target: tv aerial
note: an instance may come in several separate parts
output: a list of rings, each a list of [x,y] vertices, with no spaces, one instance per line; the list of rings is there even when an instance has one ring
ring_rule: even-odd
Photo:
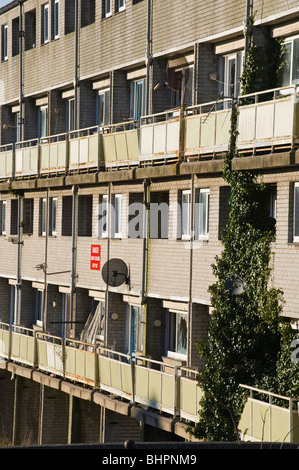
[[[128,283],[128,269],[126,264],[123,260],[116,258],[112,258],[105,263],[102,269],[102,278],[106,284],[112,287],[119,287],[124,283]]]

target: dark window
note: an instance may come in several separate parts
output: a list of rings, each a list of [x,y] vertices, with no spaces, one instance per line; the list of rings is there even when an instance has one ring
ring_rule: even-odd
[[[150,196],[150,238],[168,238],[169,218],[169,193],[165,191],[161,192],[152,192]]]
[[[18,231],[17,220],[18,222],[18,200],[16,199],[12,199],[11,202],[11,210],[10,229],[10,234],[13,235],[17,235]]]
[[[65,34],[68,34],[74,31],[75,31],[75,0],[65,0]]]
[[[92,200],[93,200],[92,196],[79,196],[78,201],[78,236],[92,236]]]
[[[72,234],[72,196],[64,196],[62,199],[62,236],[71,236]]]
[[[35,47],[36,45],[36,12],[37,11],[33,10],[31,11],[26,13],[25,16],[25,50],[29,50]]]
[[[14,19],[12,21],[12,56],[19,54],[19,17],[18,17]]]
[[[84,9],[82,6],[81,11],[81,27],[84,27],[89,25],[95,22],[95,0],[86,0],[84,3]]]
[[[23,232],[25,234],[32,234],[33,232],[33,215],[34,201],[31,197],[30,199],[24,199],[23,202],[23,220],[22,218]]]

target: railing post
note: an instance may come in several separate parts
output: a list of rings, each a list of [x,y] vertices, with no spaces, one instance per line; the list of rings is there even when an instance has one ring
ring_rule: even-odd
[[[289,400],[289,438],[291,444],[293,441],[293,400],[291,397]]]
[[[132,404],[135,405],[135,371],[135,360],[134,362],[133,357],[131,353],[130,358],[131,371],[132,389]]]

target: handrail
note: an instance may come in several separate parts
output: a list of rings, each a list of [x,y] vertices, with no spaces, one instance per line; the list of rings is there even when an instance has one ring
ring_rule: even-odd
[[[239,95],[238,100],[238,102],[246,98],[250,98],[254,97],[255,99],[255,103],[257,103],[257,97],[271,93],[273,93],[274,100],[275,99],[277,99],[277,94],[285,91],[287,92],[288,90],[292,91],[288,94],[283,95],[283,96],[287,96],[291,94],[294,94],[296,90],[297,92],[298,86],[296,85],[291,85],[287,86],[268,89],[256,92],[254,92],[242,95]]]

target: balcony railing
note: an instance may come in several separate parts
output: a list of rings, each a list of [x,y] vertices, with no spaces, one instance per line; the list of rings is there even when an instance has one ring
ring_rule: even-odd
[[[73,131],[66,133],[17,143],[13,145],[4,145],[0,147],[0,179],[37,177],[60,173],[89,172],[152,164],[186,160],[218,157],[227,152],[230,138],[232,100],[228,99],[220,99],[215,102],[206,103],[184,109],[174,109],[156,114],[141,117],[140,122],[130,121],[101,127],[97,126]],[[294,149],[299,143],[299,118],[298,90],[295,86],[268,90],[239,97],[237,130],[238,134],[237,147],[240,155],[247,152],[253,154],[257,151],[288,149]]]
[[[195,424],[198,420],[200,408],[200,400],[203,394],[198,381],[198,371],[182,367],[177,367],[147,358],[124,354],[105,348],[73,339],[60,337],[18,326],[0,323],[0,359],[10,361],[75,382],[129,401],[130,403],[143,405],[171,416]],[[285,397],[244,385],[240,386],[249,390],[249,397],[240,420],[239,427],[243,439],[273,442],[299,442],[299,399]]]

